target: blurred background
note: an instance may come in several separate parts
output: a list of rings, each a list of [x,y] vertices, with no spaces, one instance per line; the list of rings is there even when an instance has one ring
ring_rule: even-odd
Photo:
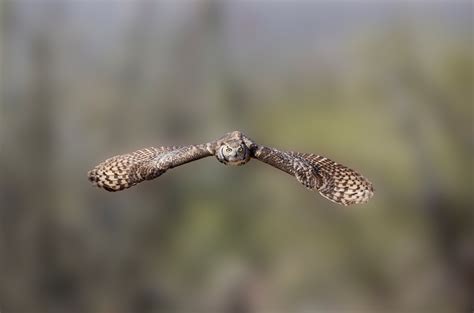
[[[473,176],[473,2],[349,1],[1,1],[0,218],[0,312],[230,312],[471,312],[474,291]],[[240,168],[223,167],[212,157],[174,169],[159,178],[118,194],[92,188],[85,173],[105,158],[148,146],[174,145],[207,142],[237,128],[259,143],[284,149],[317,153],[357,169],[374,183],[376,195],[368,204],[344,208],[302,188],[295,179],[255,160]]]

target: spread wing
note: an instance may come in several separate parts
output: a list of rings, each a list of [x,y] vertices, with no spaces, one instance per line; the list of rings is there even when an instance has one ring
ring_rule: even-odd
[[[285,172],[295,177],[302,184],[309,189],[317,191],[324,197],[336,203],[344,205],[363,203],[367,202],[373,195],[373,188],[371,183],[360,174],[353,170],[319,155],[295,152],[287,152],[263,146],[257,146],[253,151],[253,157]]]
[[[212,143],[207,144],[183,146],[179,147],[162,147],[158,148],[152,147],[143,149],[127,154],[115,156],[104,161],[88,172],[88,179],[95,185],[108,191],[119,191],[133,186],[145,180],[151,180],[161,175],[169,169],[196,160],[213,155]]]

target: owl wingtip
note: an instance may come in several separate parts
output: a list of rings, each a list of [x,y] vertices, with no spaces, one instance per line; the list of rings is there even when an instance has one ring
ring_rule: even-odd
[[[95,171],[96,170],[91,170],[87,172],[87,178],[90,182],[95,183],[97,182],[97,177]]]

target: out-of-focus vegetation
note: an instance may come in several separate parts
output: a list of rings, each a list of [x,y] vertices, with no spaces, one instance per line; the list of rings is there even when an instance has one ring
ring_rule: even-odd
[[[1,57],[2,63],[0,129],[0,312],[467,312],[472,310],[474,261],[472,160],[473,140],[473,43],[471,2],[275,2],[203,1],[199,2],[105,1],[2,1],[1,5]],[[302,188],[293,178],[255,161],[239,169],[224,167],[211,158],[174,169],[158,179],[122,193],[108,193],[91,187],[86,178],[87,171],[103,158],[143,147],[204,142],[238,128],[262,144],[300,151],[319,153],[357,169],[373,181],[377,194],[367,205],[341,208]]]

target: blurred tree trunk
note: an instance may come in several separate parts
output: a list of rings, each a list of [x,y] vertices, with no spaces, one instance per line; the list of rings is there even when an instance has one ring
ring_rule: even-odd
[[[131,21],[128,29],[125,33],[124,44],[124,61],[121,69],[118,73],[118,77],[117,91],[121,94],[118,101],[111,108],[109,114],[117,116],[117,121],[109,125],[108,134],[109,132],[111,143],[119,146],[124,142],[133,142],[137,135],[135,129],[140,129],[139,125],[148,119],[144,116],[139,116],[139,111],[140,104],[146,101],[144,87],[147,85],[145,79],[148,69],[147,64],[149,60],[146,52],[151,48],[153,22],[156,17],[156,2],[152,1],[141,0],[136,2],[133,7],[135,10],[135,16]],[[123,120],[124,115],[127,119]]]
[[[2,230],[5,230],[4,245],[9,254],[1,257],[1,270],[7,271],[2,276],[2,287],[7,289],[7,297],[1,309],[16,311],[34,311],[74,309],[77,297],[74,291],[77,285],[58,263],[58,240],[53,240],[60,237],[55,217],[58,203],[55,182],[58,174],[54,171],[58,153],[56,118],[57,113],[54,48],[56,42],[53,38],[57,32],[56,26],[61,24],[63,6],[58,3],[51,3],[38,12],[28,12],[33,20],[25,24],[27,13],[23,3],[10,1],[3,4],[3,13],[8,17],[4,23],[4,35],[2,57],[6,56],[13,61],[8,64],[22,64],[29,67],[30,76],[23,77],[25,84],[19,93],[16,88],[11,88],[12,92],[1,96],[6,108],[6,122],[9,132],[2,132],[4,144],[2,148],[11,152],[5,160],[6,173],[10,180],[2,180],[2,189],[7,191],[5,206],[2,211]],[[20,75],[12,68],[5,68],[5,75]],[[26,48],[18,52],[19,39],[26,44]]]
[[[64,6],[58,2],[47,6],[39,16],[39,20],[37,28],[31,30],[31,93],[29,107],[30,118],[25,126],[28,133],[35,134],[27,145],[30,156],[34,156],[34,161],[28,164],[30,205],[37,212],[29,212],[38,219],[36,233],[32,241],[33,249],[35,258],[33,259],[35,272],[32,276],[34,280],[33,285],[35,289],[33,297],[38,302],[33,305],[54,311],[59,311],[70,308],[77,309],[77,292],[78,282],[63,268],[59,259],[59,242],[55,239],[66,234],[58,232],[58,198],[59,194],[55,192],[55,183],[58,173],[56,173],[54,164],[60,151],[57,151],[58,133],[57,120],[58,108],[56,103],[57,99],[56,62],[54,58],[55,52],[54,48],[58,41],[58,31],[55,25],[62,25],[63,12]]]
[[[470,295],[474,294],[474,271],[472,263],[466,262],[464,248],[460,244],[465,235],[469,230],[469,226],[461,221],[473,219],[469,205],[464,198],[450,197],[443,187],[446,183],[442,180],[433,157],[433,153],[428,144],[429,140],[425,135],[429,130],[425,129],[422,121],[427,118],[425,112],[432,112],[441,125],[445,124],[446,132],[451,135],[451,139],[456,142],[465,142],[465,136],[458,136],[456,129],[460,129],[456,124],[459,119],[450,114],[443,113],[449,108],[449,103],[443,103],[441,92],[430,82],[428,77],[421,75],[424,71],[411,61],[416,60],[416,53],[402,49],[400,67],[393,72],[398,73],[392,86],[397,86],[394,97],[398,99],[397,117],[399,122],[400,132],[406,136],[406,140],[411,146],[418,171],[414,176],[423,178],[420,189],[423,213],[430,228],[432,237],[439,254],[440,260],[444,260],[446,279],[446,283],[449,287],[450,294],[445,296],[458,299],[454,303],[463,303],[462,309],[468,311],[472,309]],[[466,144],[455,145],[463,151],[459,154],[465,153]],[[415,45],[404,42],[400,47],[412,47]],[[465,186],[460,186],[459,194],[463,194]],[[436,110],[423,107],[428,104]],[[401,41],[412,39],[403,37]],[[413,53],[410,57],[406,56],[407,53]]]

